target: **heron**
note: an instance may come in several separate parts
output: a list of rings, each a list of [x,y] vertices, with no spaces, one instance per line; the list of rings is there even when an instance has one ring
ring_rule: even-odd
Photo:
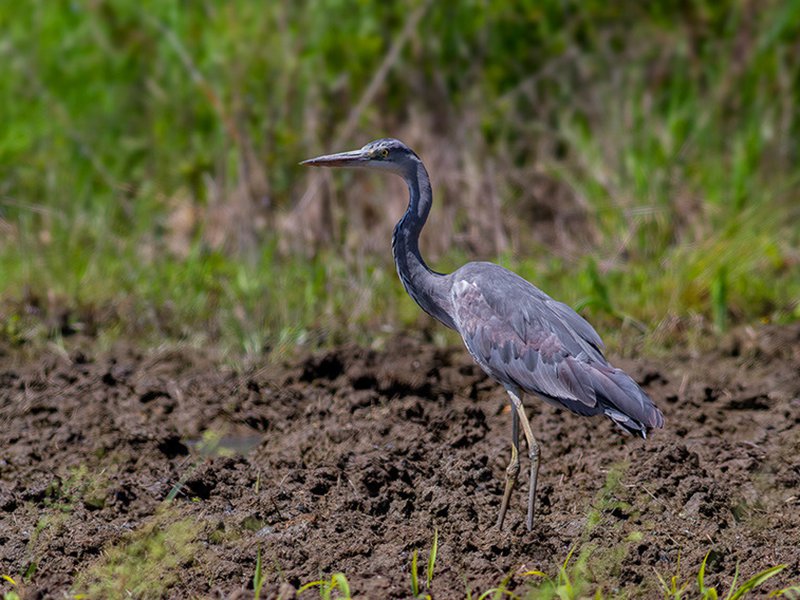
[[[623,371],[612,366],[604,356],[604,344],[595,329],[569,306],[554,299],[514,272],[492,262],[470,262],[448,274],[436,272],[425,263],[419,250],[419,238],[432,206],[432,189],[427,170],[418,155],[400,140],[382,137],[356,150],[321,156],[303,161],[301,165],[324,167],[354,167],[386,171],[401,176],[409,189],[408,207],[393,230],[392,251],[398,275],[407,293],[430,316],[459,333],[470,355],[487,374],[504,386],[510,400],[511,422],[511,457],[505,473],[504,492],[496,524],[502,530],[511,495],[520,471],[520,424],[526,440],[530,465],[526,526],[529,532],[533,527],[540,452],[522,401],[524,393],[537,396],[547,403],[583,416],[605,415],[624,432],[645,438],[650,430],[663,427],[663,415],[637,383]]]

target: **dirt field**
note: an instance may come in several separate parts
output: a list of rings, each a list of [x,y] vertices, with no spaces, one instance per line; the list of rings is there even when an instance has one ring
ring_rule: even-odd
[[[659,573],[667,580],[681,564],[680,581],[691,579],[709,550],[708,581],[727,587],[739,562],[743,577],[784,562],[790,566],[764,586],[768,591],[800,580],[800,326],[739,331],[710,355],[613,361],[641,383],[666,415],[666,427],[645,442],[622,436],[607,420],[579,418],[527,399],[543,452],[538,519],[532,534],[524,528],[526,462],[502,534],[494,529],[509,452],[510,419],[504,390],[484,377],[462,348],[440,350],[409,338],[397,338],[382,352],[346,347],[295,362],[243,373],[187,350],[44,352],[33,360],[8,349],[0,352],[0,421],[4,435],[0,463],[0,573],[15,577],[22,597],[42,598],[82,592],[98,598],[111,596],[250,598],[259,547],[266,581],[262,597],[292,597],[291,589],[339,570],[347,575],[355,598],[409,598],[412,550],[419,549],[422,578],[435,527],[440,537],[432,594],[435,599],[461,598],[497,586],[511,573],[509,588],[524,591],[526,570],[537,569],[554,575],[574,544],[587,557],[587,578],[602,584],[605,595],[657,596]],[[312,589],[300,597],[319,597]]]

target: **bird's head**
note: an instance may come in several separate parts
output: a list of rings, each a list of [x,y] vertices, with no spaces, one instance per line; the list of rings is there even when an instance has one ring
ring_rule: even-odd
[[[371,142],[357,150],[321,156],[303,161],[300,165],[313,166],[369,168],[387,170],[402,175],[406,174],[420,162],[419,157],[407,146],[401,141],[391,138],[383,138]]]

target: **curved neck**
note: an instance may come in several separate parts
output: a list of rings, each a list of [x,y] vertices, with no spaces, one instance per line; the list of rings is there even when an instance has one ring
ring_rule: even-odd
[[[427,171],[420,160],[408,168],[402,175],[409,189],[409,203],[406,211],[395,227],[392,240],[392,248],[398,274],[406,291],[423,310],[447,326],[456,329],[451,314],[450,286],[449,277],[432,271],[425,263],[419,251],[419,236],[429,214],[432,203],[432,191]]]

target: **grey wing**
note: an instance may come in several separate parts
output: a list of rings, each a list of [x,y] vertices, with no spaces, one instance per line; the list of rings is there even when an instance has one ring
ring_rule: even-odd
[[[639,386],[624,372],[609,365],[602,354],[603,343],[591,325],[566,305],[554,300],[517,275],[491,263],[473,263],[471,268],[456,273],[451,293],[456,324],[470,353],[486,372],[504,384],[514,386],[583,415],[605,414],[625,430],[643,435],[648,428],[663,426],[663,417]]]

